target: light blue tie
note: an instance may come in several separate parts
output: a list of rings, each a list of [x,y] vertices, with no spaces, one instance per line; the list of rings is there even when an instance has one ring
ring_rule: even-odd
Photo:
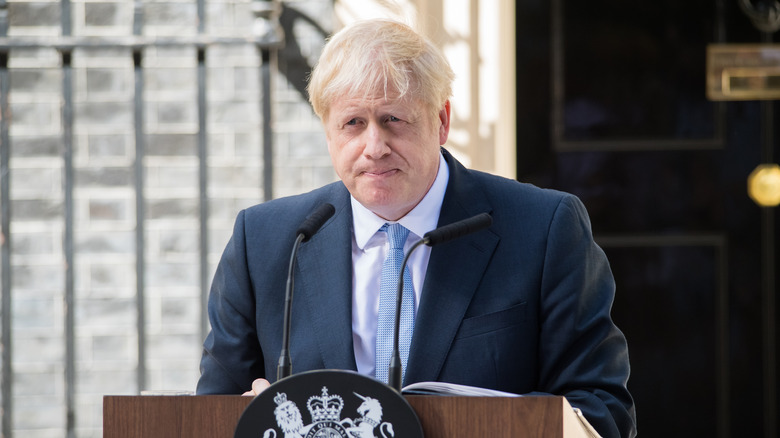
[[[404,254],[403,247],[409,233],[408,229],[397,223],[395,224],[386,224],[381,228],[387,233],[390,247],[382,267],[380,286],[380,297],[378,317],[375,363],[375,375],[378,380],[388,383],[388,369],[393,347],[394,335],[394,323],[396,306],[398,281]],[[414,295],[410,271],[407,265],[404,271],[403,297],[401,310],[399,344],[402,368],[405,373],[414,325]]]

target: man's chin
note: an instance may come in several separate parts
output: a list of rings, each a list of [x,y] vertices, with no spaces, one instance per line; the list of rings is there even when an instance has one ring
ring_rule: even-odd
[[[396,220],[404,215],[403,208],[388,200],[377,199],[375,198],[362,199],[357,198],[362,205],[377,215],[386,220]]]

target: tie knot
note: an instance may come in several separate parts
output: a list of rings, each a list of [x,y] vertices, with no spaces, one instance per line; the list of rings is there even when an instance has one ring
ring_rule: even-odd
[[[390,249],[403,249],[406,240],[410,231],[397,222],[393,224],[386,224],[382,227],[386,232],[388,236],[388,240],[390,244]]]

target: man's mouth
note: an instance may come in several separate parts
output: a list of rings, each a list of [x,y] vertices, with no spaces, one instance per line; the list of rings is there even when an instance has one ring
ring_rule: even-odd
[[[364,174],[362,175],[375,177],[390,176],[394,174],[398,171],[398,169],[392,168],[393,169],[375,170],[366,170],[361,173]]]

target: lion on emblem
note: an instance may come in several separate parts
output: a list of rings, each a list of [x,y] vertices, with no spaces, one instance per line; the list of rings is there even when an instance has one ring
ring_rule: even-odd
[[[302,438],[307,432],[309,427],[304,426],[302,415],[299,409],[295,403],[287,399],[286,393],[278,393],[274,399],[277,405],[274,411],[277,424],[281,429],[284,434],[284,438]],[[264,432],[263,438],[276,438],[276,432],[274,429],[270,428]]]

